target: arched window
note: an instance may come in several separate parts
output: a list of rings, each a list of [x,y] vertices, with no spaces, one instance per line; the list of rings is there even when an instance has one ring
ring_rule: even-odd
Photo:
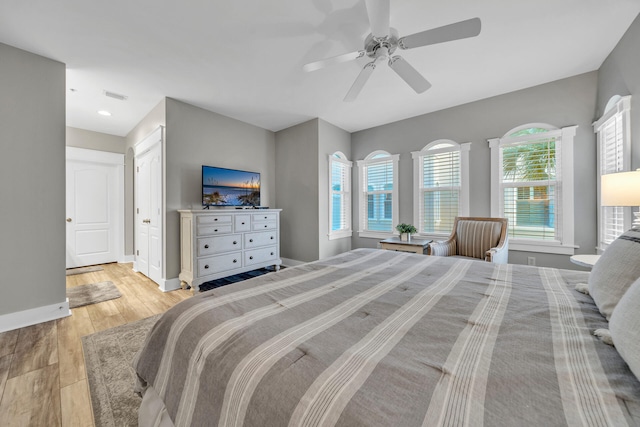
[[[630,118],[631,96],[622,97],[615,94],[608,102],[602,117],[593,124],[594,131],[597,135],[598,151],[598,200],[599,204],[598,221],[598,250],[604,250],[612,242],[625,231],[631,227],[631,207],[605,206],[600,205],[601,196],[599,184],[602,175],[619,172],[629,171],[631,166],[630,151]]]
[[[329,156],[329,169],[330,173],[329,182],[329,240],[346,237],[350,237],[352,233],[351,222],[351,172],[352,164],[342,152],[337,151]]]
[[[470,143],[459,144],[450,140],[438,140],[430,143],[420,151],[412,153],[414,164],[414,221],[417,225],[419,233],[436,236],[447,236],[451,233],[455,216],[467,216],[469,212],[469,187],[468,172]]]
[[[360,219],[359,226],[360,236],[367,237],[384,237],[393,233],[398,216],[398,174],[397,167],[399,155],[392,155],[385,151],[379,150],[368,155],[365,159],[358,162],[360,193]]]
[[[492,216],[505,217],[509,219],[509,229],[510,249],[572,255],[574,251],[573,204],[573,141],[577,126],[567,127],[561,129],[545,124],[535,123],[520,126],[509,131],[502,138],[490,140],[492,163]]]

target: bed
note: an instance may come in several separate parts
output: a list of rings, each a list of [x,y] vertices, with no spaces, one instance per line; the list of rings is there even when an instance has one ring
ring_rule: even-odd
[[[152,329],[134,363],[138,378],[137,389],[144,394],[139,416],[140,425],[211,426],[433,426],[437,425],[508,426],[604,425],[619,426],[640,424],[640,383],[614,348],[595,337],[593,331],[608,326],[589,295],[575,291],[576,284],[587,282],[588,273],[575,271],[427,256],[372,249],[357,249],[328,259],[291,268],[199,294],[167,311]]]

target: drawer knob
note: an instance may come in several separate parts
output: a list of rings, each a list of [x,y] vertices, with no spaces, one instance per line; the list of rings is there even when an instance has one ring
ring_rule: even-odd
[[[249,259],[252,260],[253,258],[253,256],[250,256]]]
[[[237,243],[237,241],[233,241],[233,244],[236,245]]]
[[[235,259],[234,258],[233,263],[237,263],[237,259]]]
[[[253,241],[253,239],[250,239],[249,242],[252,243]]]
[[[267,228],[269,226],[265,224],[264,227]]]
[[[243,225],[245,225],[245,222],[240,223]]]
[[[214,221],[218,221],[218,218],[214,218]]]
[[[218,232],[218,229],[214,229],[214,232]]]
[[[209,269],[209,265],[205,265],[204,267],[205,269]]]
[[[203,246],[205,247],[203,248],[208,249],[209,247],[209,245],[207,244]]]
[[[274,252],[271,252],[270,255],[273,256],[274,254]]]
[[[270,239],[273,240],[274,238],[274,236],[271,236]]]

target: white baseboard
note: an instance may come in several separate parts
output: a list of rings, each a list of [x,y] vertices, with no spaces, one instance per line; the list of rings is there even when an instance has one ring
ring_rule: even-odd
[[[302,261],[285,258],[281,258],[282,262],[282,265],[286,267],[292,267],[300,265],[307,263],[303,261]]]
[[[177,278],[173,278],[175,279],[163,279],[159,285],[160,290],[163,292],[167,292],[179,289],[181,289],[181,281]]]
[[[72,314],[69,308],[69,302],[67,298],[64,302],[49,305],[7,314],[0,316],[0,333],[49,321],[69,316]]]
[[[125,255],[117,262],[122,263],[131,263],[135,261],[135,256],[133,255]]]

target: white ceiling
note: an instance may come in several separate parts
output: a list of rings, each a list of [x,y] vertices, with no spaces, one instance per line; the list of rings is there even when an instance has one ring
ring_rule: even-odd
[[[640,11],[639,0],[545,0],[525,1],[503,0],[391,0],[391,24],[402,36],[477,16],[482,19],[482,31],[479,37],[404,51],[400,53],[433,84],[431,89],[418,96],[389,68],[379,66],[356,101],[350,104],[341,101],[368,58],[363,58],[310,73],[302,72],[302,64],[361,49],[369,27],[364,0],[237,0],[229,1],[113,0],[102,2],[83,0],[0,0],[0,42],[64,62],[67,68],[67,126],[124,136],[164,97],[170,97],[274,131],[318,117],[351,132],[598,69]],[[104,90],[126,95],[127,101],[118,101],[104,96]],[[99,109],[112,111],[111,118],[97,115]]]

